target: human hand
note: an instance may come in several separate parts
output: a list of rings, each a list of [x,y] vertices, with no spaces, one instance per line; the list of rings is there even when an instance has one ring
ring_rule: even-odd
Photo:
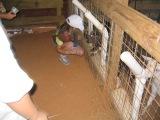
[[[45,112],[41,111],[37,111],[29,120],[48,120],[47,114]]]
[[[5,19],[11,20],[12,19],[17,16],[15,15],[17,14],[13,14],[11,11],[7,13],[5,13]]]

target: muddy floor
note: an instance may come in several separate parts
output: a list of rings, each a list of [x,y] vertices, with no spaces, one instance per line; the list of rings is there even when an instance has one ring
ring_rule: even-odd
[[[36,90],[32,96],[35,103],[38,106],[43,109],[51,115],[58,115],[51,119],[56,120],[118,120],[117,116],[114,112],[113,108],[111,106],[110,102],[104,99],[99,88],[98,83],[94,78],[87,62],[86,62],[84,57],[72,56],[69,57],[71,62],[70,66],[65,66],[58,61],[58,55],[56,51],[51,42],[51,34],[48,32],[44,33],[23,34],[16,36],[12,38],[13,45],[15,48],[16,57],[23,68],[30,76],[35,82],[37,86]]]

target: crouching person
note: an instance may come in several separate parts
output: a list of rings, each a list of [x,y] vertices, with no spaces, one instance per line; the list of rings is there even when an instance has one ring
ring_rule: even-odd
[[[59,58],[59,59],[63,64],[68,65],[70,62],[67,55],[75,55],[82,56],[84,54],[84,50],[83,49],[80,45],[80,40],[82,39],[82,35],[81,33],[83,32],[84,28],[83,21],[81,17],[77,15],[73,15],[69,16],[63,24],[59,27],[54,35],[54,39],[53,40],[55,44],[56,42],[57,50],[60,53]]]

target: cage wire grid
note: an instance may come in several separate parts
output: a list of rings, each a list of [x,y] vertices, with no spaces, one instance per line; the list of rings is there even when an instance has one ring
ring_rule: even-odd
[[[84,18],[84,22],[85,28],[84,36],[86,41],[83,41],[84,48],[86,49],[86,58],[90,58],[88,60],[92,69],[94,72],[97,79],[99,79],[100,83],[100,85],[104,85],[106,75],[108,59],[109,50],[110,38],[104,38],[105,42],[108,45],[106,50],[102,44],[102,39],[103,33],[101,33],[93,24],[90,30],[89,27],[89,25],[91,21],[87,20],[89,19]],[[88,5],[88,1],[87,3],[83,1],[84,2],[84,6],[94,15],[99,22],[103,24],[103,25],[108,31],[110,37],[111,25],[110,27],[110,19],[105,16],[101,10],[96,7],[92,4]],[[106,58],[104,58],[106,63],[106,65],[104,66],[102,66],[101,61],[102,54],[101,53],[103,50],[106,54]],[[97,69],[102,69],[99,71],[97,71]],[[80,16],[80,13],[79,14]]]
[[[107,49],[102,47],[102,34],[94,25],[91,31],[88,30],[89,26],[89,22],[85,17],[84,20],[85,28],[83,45],[86,51],[86,57],[97,79],[102,82],[101,85],[103,86],[106,79],[106,84],[108,84],[109,95],[110,95],[113,101],[115,107],[119,113],[123,120],[157,120],[160,119],[160,114],[159,116],[160,110],[160,65],[153,57],[131,38],[125,31],[122,38],[121,53],[128,51],[133,57],[138,64],[150,75],[145,77],[146,81],[145,84],[141,82],[141,79],[138,79],[140,82],[139,86],[135,85],[137,80],[136,77],[130,68],[120,59],[118,67],[118,72],[113,73],[114,75],[114,82],[116,87],[113,87],[113,84],[107,81],[108,74],[110,70],[110,61],[115,62],[110,57],[112,52],[113,57],[112,49],[115,47],[112,42],[114,33],[115,32],[111,29],[114,28],[114,24],[111,19],[104,15],[102,11],[95,6],[88,0],[80,0],[83,5],[104,25],[108,31],[109,35],[109,39],[106,38]],[[106,66],[101,66],[101,54],[102,50],[106,52],[106,56],[105,60],[106,62]],[[138,95],[138,91],[143,88],[141,88],[141,86],[145,87],[142,94],[140,98]],[[137,111],[137,118],[133,119],[133,113]],[[139,103],[139,109],[136,108],[135,101]],[[105,73],[105,78],[101,77],[101,73]],[[136,87],[137,91],[134,91]],[[77,13],[80,14],[80,11]],[[91,51],[95,49],[95,51]]]
[[[136,108],[133,107],[133,102],[134,104],[133,98],[134,96],[138,100],[140,104],[140,108],[138,112],[138,119],[141,120],[155,120],[160,119],[159,113],[160,113],[159,108],[160,110],[160,106],[159,87],[160,87],[158,83],[155,87],[155,84],[159,82],[160,82],[159,77],[159,73],[156,73],[159,71],[157,71],[159,63],[150,55],[139,45],[126,33],[124,33],[121,53],[123,53],[125,51],[129,51],[137,62],[149,73],[147,74],[151,74],[150,76],[146,78],[147,80],[146,84],[144,86],[144,91],[142,95],[142,99],[139,99],[138,94],[139,93],[134,93],[135,91],[136,81],[136,77],[128,67],[129,66],[125,65],[122,61],[120,61],[118,71],[117,77],[115,80],[115,81],[117,84],[116,89],[124,92],[119,93],[119,96],[113,97],[114,101],[116,101],[115,103],[119,108],[119,112],[124,114],[123,117],[123,119],[128,120],[133,119],[132,117],[132,113]],[[154,86],[156,91],[156,95],[153,94],[153,88]],[[138,89],[141,89],[140,86],[137,86]],[[143,86],[143,84],[140,80],[140,84],[142,84]],[[153,98],[151,101],[151,97]],[[121,106],[119,105],[120,103],[121,105]],[[127,112],[127,113],[124,112],[128,111]]]

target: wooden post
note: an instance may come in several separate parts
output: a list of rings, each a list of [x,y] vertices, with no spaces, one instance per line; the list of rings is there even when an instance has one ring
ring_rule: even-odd
[[[72,0],[68,0],[68,15],[74,14],[73,13],[74,10]],[[66,0],[64,0],[64,1],[65,1]]]
[[[117,2],[119,2],[124,5],[128,6],[128,4],[129,0],[117,0]]]
[[[57,7],[57,16],[61,16],[62,14],[63,1],[64,0],[58,0],[57,4],[58,2]]]
[[[111,33],[112,31],[113,36],[111,40],[113,42],[111,42],[112,44],[110,49],[111,53],[110,51],[109,56],[110,54],[109,59],[108,68],[107,73],[108,71],[106,79],[107,78],[106,82],[104,86],[104,91],[103,91],[105,96],[107,97],[107,95],[111,93],[110,91],[114,90],[116,86],[117,83],[116,80],[117,77],[119,64],[121,51],[122,44],[122,40],[124,31],[116,24],[112,22],[111,29]],[[126,5],[128,4],[128,0],[116,0],[119,2],[124,3],[122,4]]]
[[[110,49],[111,52],[110,53],[108,66],[107,75],[106,79],[107,78],[104,88],[104,92],[112,90],[116,87],[116,77],[118,72],[118,68],[120,59],[121,48],[122,44],[122,40],[123,32],[122,30],[118,25],[114,24],[112,26],[113,34],[112,45]]]

